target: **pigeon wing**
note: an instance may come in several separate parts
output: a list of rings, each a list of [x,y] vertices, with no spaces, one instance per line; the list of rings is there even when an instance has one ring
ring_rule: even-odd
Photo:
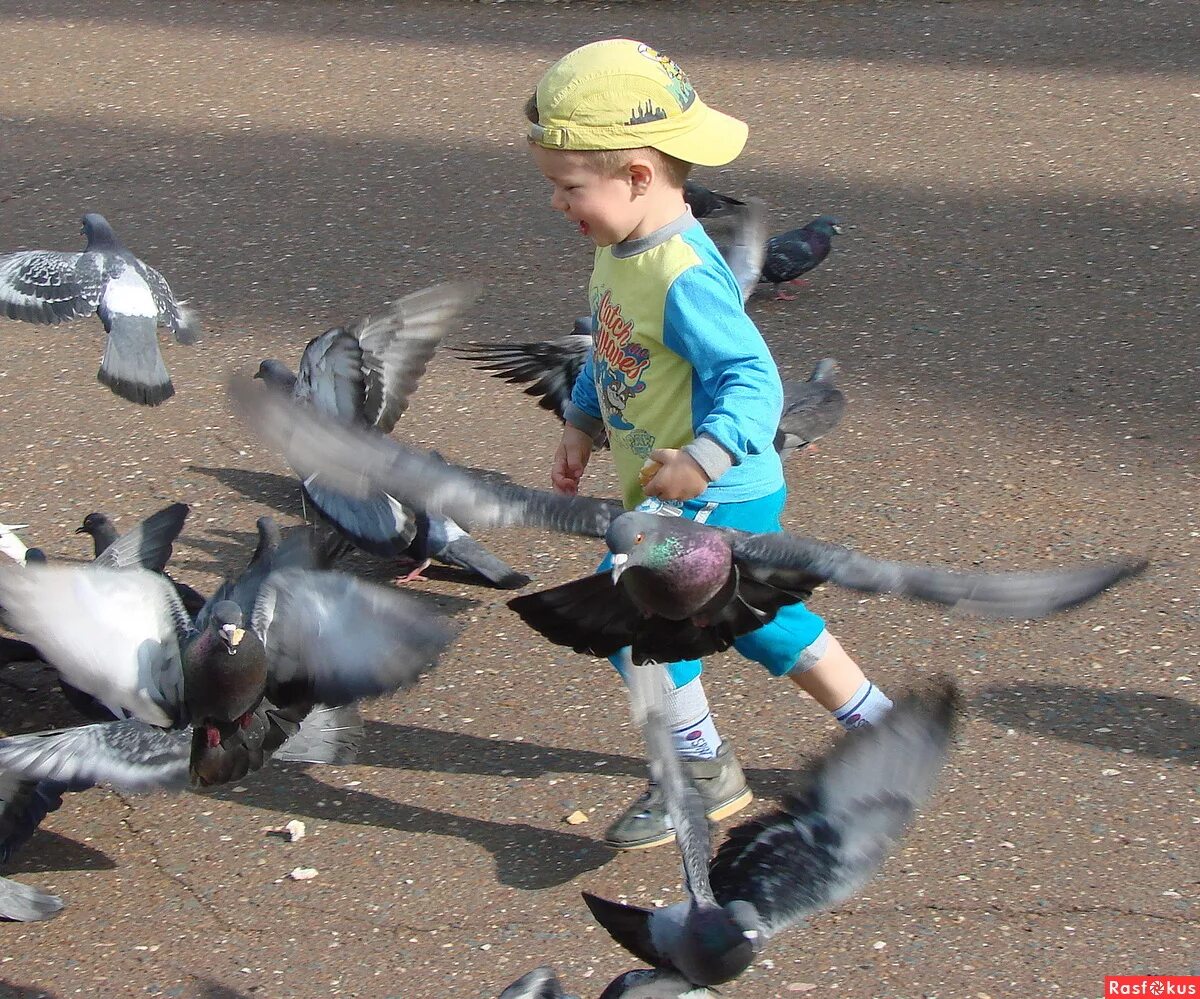
[[[149,288],[157,311],[157,325],[169,328],[178,343],[190,345],[199,341],[200,326],[194,312],[186,306],[184,302],[176,298],[164,276],[158,271],[138,259],[134,265]]]
[[[712,862],[709,873],[714,894],[723,905],[741,899],[754,905],[762,922],[761,931],[768,937],[812,914],[829,909],[857,892],[877,870],[930,794],[946,755],[958,707],[958,694],[952,683],[944,682],[930,694],[903,697],[881,722],[849,732],[808,773],[805,785],[788,794],[781,809],[731,829]]]
[[[4,863],[33,833],[48,814],[61,806],[63,792],[70,789],[82,789],[61,784],[27,779],[10,772],[0,771],[0,863]]]
[[[596,921],[609,933],[613,940],[643,962],[656,967],[670,967],[669,959],[659,951],[653,940],[650,924],[652,914],[651,910],[612,901],[585,891],[581,895]]]
[[[409,400],[435,351],[449,328],[478,297],[481,288],[474,282],[456,281],[434,286],[409,295],[395,302],[382,315],[365,317],[350,329],[362,349],[362,368],[366,389],[363,405],[363,419],[383,433],[389,434],[408,407]]]
[[[64,903],[58,897],[7,878],[0,878],[0,919],[24,922],[45,920],[56,916],[64,907]]]
[[[166,731],[136,720],[119,720],[0,739],[0,769],[28,780],[60,782],[77,789],[103,783],[131,793],[160,789],[177,790],[186,787],[188,779],[188,761],[191,736],[187,730]]]
[[[612,519],[624,511],[615,501],[569,496],[488,481],[486,477],[444,462],[441,458],[410,449],[377,433],[341,426],[310,412],[269,391],[258,391],[247,379],[232,379],[230,391],[245,421],[264,440],[282,450],[290,464],[305,477],[319,471],[327,485],[349,495],[361,496],[382,490],[413,509],[443,514],[469,529],[488,526],[527,526],[592,537],[603,537]]]
[[[399,557],[406,552],[417,532],[416,516],[400,503],[385,493],[377,492],[366,498],[347,496],[324,485],[319,473],[312,473],[302,483],[305,494],[324,519],[358,547],[380,557],[387,558]]]
[[[635,667],[626,651],[623,671],[629,686],[635,719],[641,723],[651,774],[662,792],[676,835],[676,842],[682,858],[685,884],[694,900],[715,903],[707,870],[712,852],[711,832],[703,800],[694,782],[687,777],[679,761],[664,714],[664,686],[668,681],[663,664],[654,660]]]
[[[525,385],[524,393],[536,398],[539,406],[563,419],[566,405],[570,401],[573,388],[591,350],[593,341],[591,335],[575,333],[549,340],[509,344],[474,344],[464,347],[449,347],[455,354],[473,362],[476,368],[487,371],[510,384]]]
[[[185,503],[175,503],[151,515],[130,531],[120,536],[95,559],[94,565],[115,568],[125,568],[131,566],[139,566],[154,572],[162,573],[171,556],[173,543],[181,532],[190,508]]]
[[[35,250],[0,255],[0,310],[9,318],[40,324],[54,324],[94,313],[99,302],[100,274],[92,254]]]
[[[752,198],[733,215],[729,233],[717,239],[716,244],[738,283],[744,304],[758,285],[766,257],[767,227],[765,208],[760,199]]]
[[[263,641],[269,664],[268,696],[276,703],[286,703],[310,695],[313,700],[333,706],[411,686],[430,668],[453,635],[447,627],[418,602],[405,594],[340,573],[282,569],[268,576],[255,606],[251,626]]]
[[[1124,578],[1141,572],[1147,564],[1140,560],[1116,560],[1076,569],[1035,572],[962,572],[903,562],[873,559],[839,545],[780,532],[737,536],[732,543],[736,563],[743,575],[784,590],[806,587],[823,580],[865,592],[891,592],[950,606],[958,610],[990,616],[1018,618],[1039,617],[1083,603]]]
[[[321,413],[347,423],[362,422],[365,379],[362,372],[362,353],[356,338],[340,327],[334,327],[314,338],[307,344],[301,358],[292,397],[312,407]]]
[[[183,700],[182,666],[177,634],[187,616],[172,586],[162,576],[135,568],[118,570],[89,566],[0,566],[0,603],[12,628],[24,634],[66,682],[94,696],[118,717],[133,716],[154,725],[170,726],[177,720]]]
[[[565,999],[565,994],[558,979],[550,967],[540,967],[524,975],[505,989],[497,999]]]

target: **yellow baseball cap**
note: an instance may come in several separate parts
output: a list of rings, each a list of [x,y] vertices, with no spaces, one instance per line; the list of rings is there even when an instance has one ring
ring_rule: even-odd
[[[529,139],[544,148],[570,150],[611,150],[650,147],[689,163],[705,166],[721,166],[739,156],[749,135],[746,123],[705,106],[677,63],[646,45],[631,39],[608,39],[581,46],[557,61],[540,80],[536,92],[539,123],[529,125]]]

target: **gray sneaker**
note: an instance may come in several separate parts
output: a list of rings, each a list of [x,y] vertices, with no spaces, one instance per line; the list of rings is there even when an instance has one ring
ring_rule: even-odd
[[[715,822],[738,812],[751,802],[752,795],[729,742],[724,740],[715,758],[708,760],[680,760],[684,768],[694,781],[706,805],[706,817]],[[645,849],[669,843],[675,839],[675,833],[657,785],[651,780],[647,790],[605,831],[605,842],[619,850]]]

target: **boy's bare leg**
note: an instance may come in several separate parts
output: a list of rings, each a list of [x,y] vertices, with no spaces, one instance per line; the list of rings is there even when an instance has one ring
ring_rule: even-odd
[[[825,653],[812,667],[804,671],[794,670],[788,675],[793,682],[812,697],[823,707],[832,712],[846,703],[867,679],[862,670],[844,649],[836,638],[830,635]]]

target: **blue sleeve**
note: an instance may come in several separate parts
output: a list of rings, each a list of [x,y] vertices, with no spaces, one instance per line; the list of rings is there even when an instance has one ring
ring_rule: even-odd
[[[746,314],[733,276],[711,267],[697,266],[688,269],[675,280],[667,294],[664,313],[664,345],[691,363],[704,396],[693,400],[695,437],[708,436],[728,452],[734,465],[739,464],[748,456],[765,452],[773,446],[783,406],[782,386],[777,367],[758,329]]]
[[[595,388],[594,371],[594,353],[589,350],[585,361],[575,381],[571,394],[570,402],[576,407],[595,419],[600,420],[602,416],[598,399]]]

